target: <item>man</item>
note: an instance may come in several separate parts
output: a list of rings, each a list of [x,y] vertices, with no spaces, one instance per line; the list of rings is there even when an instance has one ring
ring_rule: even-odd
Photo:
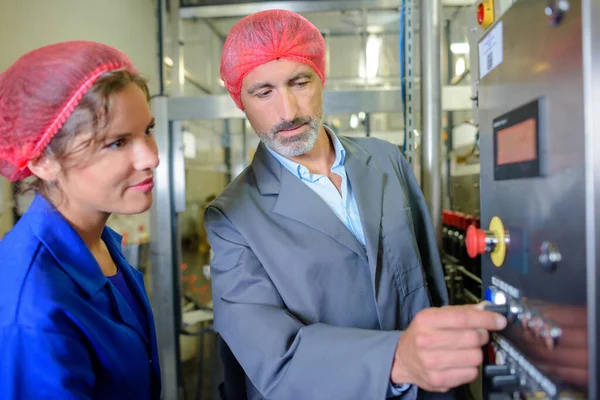
[[[222,52],[221,75],[232,98],[245,113],[261,141],[251,165],[206,209],[205,223],[215,257],[211,267],[216,328],[243,369],[247,399],[383,399],[401,395],[404,399],[427,398],[451,398],[447,390],[475,379],[482,359],[481,346],[488,342],[488,330],[502,329],[507,322],[501,317],[473,307],[431,308],[448,303],[441,266],[425,202],[410,167],[394,145],[377,139],[337,137],[323,125],[322,91],[325,80],[324,42],[318,30],[301,15],[279,10],[258,13],[242,19],[231,29]]]

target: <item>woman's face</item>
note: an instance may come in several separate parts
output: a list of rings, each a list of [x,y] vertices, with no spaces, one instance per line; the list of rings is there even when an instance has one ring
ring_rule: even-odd
[[[111,120],[106,134],[100,143],[87,146],[81,146],[92,137],[84,134],[77,135],[68,146],[73,152],[62,166],[56,180],[66,207],[70,209],[74,208],[80,212],[97,212],[123,214],[133,214],[147,211],[152,205],[153,173],[159,164],[158,151],[152,132],[154,121],[144,92],[136,85],[131,83],[123,90],[113,95],[111,109]]]

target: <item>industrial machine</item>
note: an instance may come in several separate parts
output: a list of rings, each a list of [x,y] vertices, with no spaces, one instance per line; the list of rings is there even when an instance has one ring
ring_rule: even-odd
[[[478,92],[476,98],[480,132],[481,228],[472,223],[466,230],[465,243],[470,257],[481,257],[482,296],[491,302],[489,309],[503,314],[511,321],[506,329],[492,337],[484,370],[484,399],[600,399],[598,367],[598,281],[600,258],[597,236],[600,232],[600,50],[600,3],[590,0],[521,0],[516,2],[497,20],[483,32],[478,43]]]

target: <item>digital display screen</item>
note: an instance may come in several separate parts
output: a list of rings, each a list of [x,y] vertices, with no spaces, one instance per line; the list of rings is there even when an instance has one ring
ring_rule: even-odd
[[[531,118],[507,128],[497,131],[497,165],[502,165],[532,161],[537,158],[537,147],[536,120]]]
[[[509,180],[539,177],[543,175],[543,165],[541,152],[543,124],[540,110],[543,105],[543,99],[540,98],[520,106],[494,118],[492,123],[494,151],[494,180]]]

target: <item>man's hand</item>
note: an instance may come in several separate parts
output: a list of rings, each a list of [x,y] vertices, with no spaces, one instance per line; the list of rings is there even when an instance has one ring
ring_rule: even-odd
[[[496,313],[483,311],[481,306],[447,306],[440,308],[429,308],[418,313],[400,338],[397,346],[391,373],[391,380],[396,384],[414,384],[425,390],[435,392],[445,392],[452,388],[472,381],[478,376],[478,368],[484,360],[481,347],[489,341],[489,332],[505,329],[507,322],[504,317]]]

